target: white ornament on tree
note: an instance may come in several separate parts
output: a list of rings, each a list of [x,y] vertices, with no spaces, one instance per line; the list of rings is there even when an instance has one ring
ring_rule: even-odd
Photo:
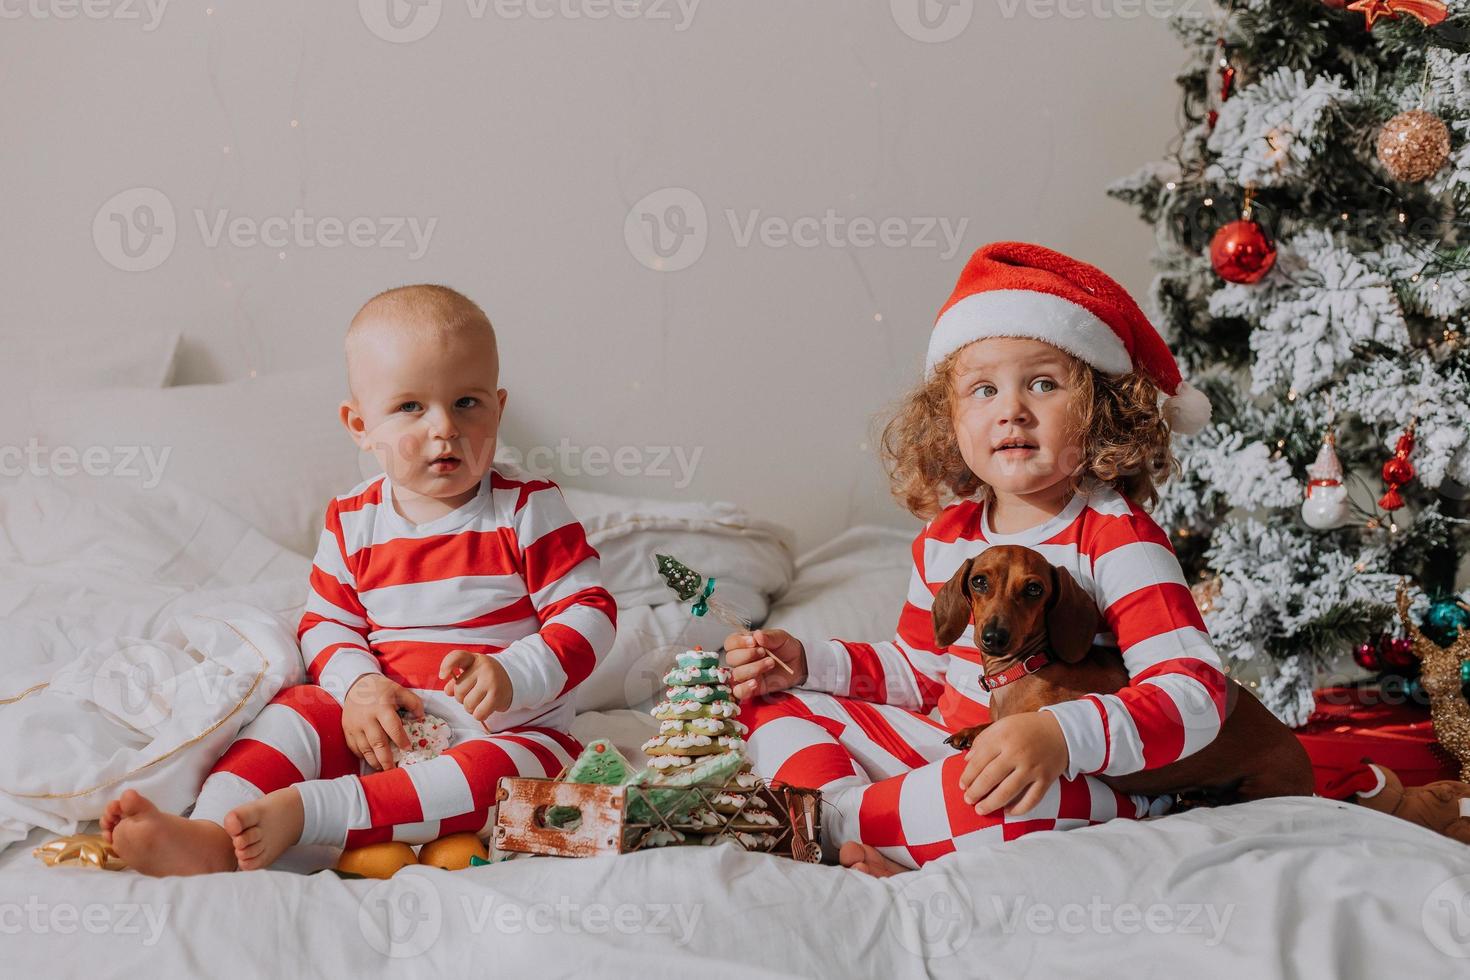
[[[1343,482],[1343,471],[1335,450],[1335,435],[1329,431],[1315,461],[1308,468],[1310,480],[1306,488],[1306,498],[1302,504],[1301,511],[1303,519],[1308,526],[1316,530],[1329,530],[1342,526],[1348,519],[1350,511],[1347,489]]]

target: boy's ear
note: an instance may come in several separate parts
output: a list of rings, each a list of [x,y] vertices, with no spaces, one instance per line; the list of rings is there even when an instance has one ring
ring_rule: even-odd
[[[1080,661],[1088,654],[1101,619],[1095,602],[1070,573],[1057,566],[1052,566],[1052,589],[1045,616],[1045,620],[1050,649],[1060,659],[1071,664]]]
[[[931,610],[935,639],[939,648],[946,648],[958,640],[971,620],[970,596],[968,590],[968,579],[973,558],[964,561],[948,582],[936,594]]]
[[[365,421],[352,400],[344,400],[339,407],[339,418],[356,445],[363,451],[371,451],[372,447],[366,431]]]
[[[497,390],[497,396],[499,404],[499,413],[503,415],[507,399],[508,393],[507,389],[501,388]]]

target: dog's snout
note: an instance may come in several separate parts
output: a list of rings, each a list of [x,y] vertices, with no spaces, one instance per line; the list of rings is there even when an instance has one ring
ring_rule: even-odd
[[[1008,643],[1010,637],[1009,630],[998,622],[998,620],[992,619],[986,623],[981,632],[981,642],[984,647],[992,650],[1003,647]]]

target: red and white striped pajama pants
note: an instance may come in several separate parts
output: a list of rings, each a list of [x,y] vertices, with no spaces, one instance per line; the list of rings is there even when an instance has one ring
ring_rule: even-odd
[[[380,772],[369,768],[347,746],[342,728],[342,707],[321,686],[304,684],[282,690],[238,736],[212,769],[202,788],[192,816],[220,823],[232,808],[293,784],[302,795],[306,819],[300,844],[354,847],[391,840],[417,844],[458,832],[488,833],[492,821],[497,780],[506,775],[555,777],[582,749],[568,733],[551,728],[524,726],[489,734],[458,702],[438,691],[417,691],[427,712],[445,719],[451,727],[451,747],[436,758]]]
[[[1153,798],[1118,793],[1091,775],[1057,781],[1033,810],[1015,818],[1000,811],[981,816],[964,799],[959,783],[966,757],[943,742],[952,733],[930,718],[903,708],[799,689],[742,702],[741,720],[750,727],[746,746],[756,772],[769,782],[821,789],[823,796],[823,845],[830,855],[844,841],[857,840],[874,847],[890,859],[911,869],[956,850],[990,847],[1036,831],[1073,829],[1120,817],[1134,819],[1149,815]]]

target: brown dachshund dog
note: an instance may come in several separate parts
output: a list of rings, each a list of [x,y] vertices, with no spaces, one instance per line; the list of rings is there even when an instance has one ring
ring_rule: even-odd
[[[1092,645],[1103,619],[1092,599],[1071,575],[1029,548],[1008,545],[991,547],[962,565],[936,596],[932,609],[935,637],[941,649],[954,643],[972,620],[990,694],[989,709],[992,720],[1093,694],[1110,694],[1129,684],[1129,675],[1118,649]],[[1210,804],[1314,793],[1313,776],[1308,756],[1292,732],[1243,687],[1231,680],[1227,688],[1227,715],[1217,737],[1206,746],[1176,762],[1123,776],[1102,776],[1103,781],[1121,792],[1154,795],[1177,794],[1183,803]],[[967,749],[985,725],[959,731],[948,740],[955,748]]]

